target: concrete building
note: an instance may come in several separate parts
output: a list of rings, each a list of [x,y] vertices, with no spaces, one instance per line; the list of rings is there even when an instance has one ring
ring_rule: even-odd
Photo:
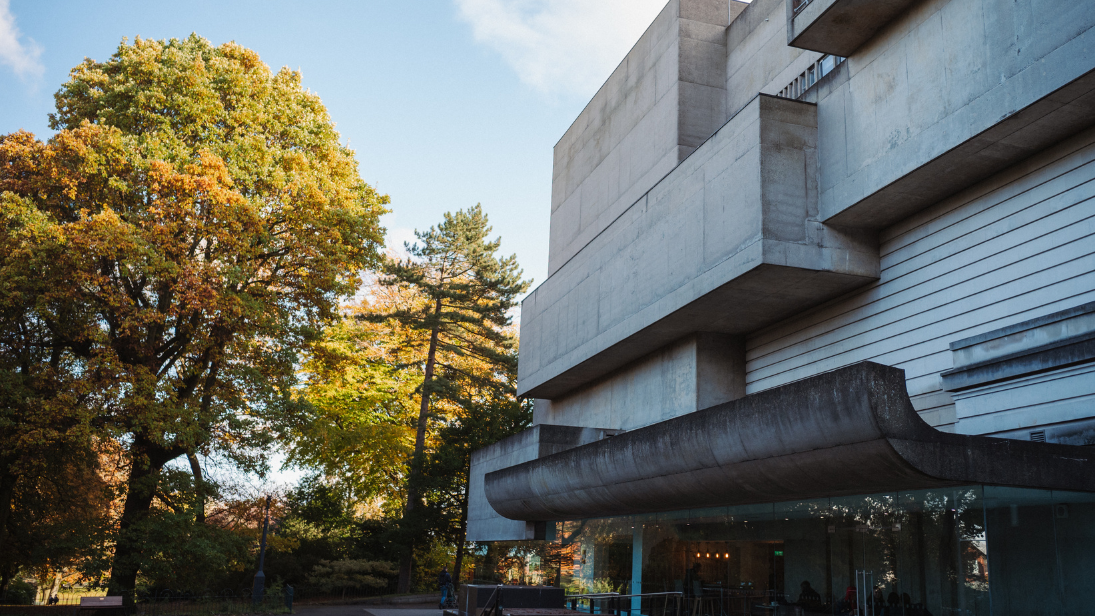
[[[570,591],[681,592],[692,616],[786,610],[836,614],[858,601],[863,609],[982,614],[1091,613],[1089,586],[1095,577],[1095,449],[1095,359],[1095,1],[1059,0],[671,0],[554,148],[549,276],[522,304],[519,394],[535,399],[534,428],[474,454],[467,539],[479,543],[477,578],[496,579],[504,555],[538,553],[535,580],[566,586]],[[635,597],[631,607],[644,614],[659,613],[652,599]]]

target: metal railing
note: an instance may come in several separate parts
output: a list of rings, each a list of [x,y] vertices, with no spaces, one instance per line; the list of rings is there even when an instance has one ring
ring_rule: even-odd
[[[835,70],[846,58],[827,54],[820,57],[776,95],[785,98],[796,99],[818,82],[821,78]]]
[[[588,608],[590,614],[613,614],[617,616],[631,616],[635,612],[649,616],[681,616],[685,593],[677,591],[665,592],[629,594],[609,593],[594,593],[574,595],[568,595],[565,599],[571,610],[580,611],[583,601]],[[641,602],[647,598],[647,607],[643,607]],[[659,611],[658,599],[662,599]],[[669,608],[671,600],[674,608]]]
[[[797,15],[800,11],[804,9],[809,3],[810,5],[811,0],[793,0],[793,14]]]

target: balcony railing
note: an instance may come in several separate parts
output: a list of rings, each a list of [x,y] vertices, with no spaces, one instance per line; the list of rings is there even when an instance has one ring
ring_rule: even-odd
[[[831,72],[844,61],[844,57],[829,55],[823,55],[813,64],[804,71],[776,95],[784,98],[797,99],[825,75]]]
[[[682,610],[688,609],[682,605],[684,598],[684,592],[664,592],[629,594],[609,593],[597,593],[569,595],[565,598],[571,610],[580,611],[584,608],[588,608],[590,614],[602,614],[616,616],[633,616],[634,612],[659,616],[681,616]]]

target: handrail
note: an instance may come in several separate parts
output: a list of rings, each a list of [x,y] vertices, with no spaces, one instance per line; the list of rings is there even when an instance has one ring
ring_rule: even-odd
[[[661,596],[668,596],[670,595],[683,596],[683,591],[668,591],[666,592],[628,594],[620,594],[616,592],[602,593],[596,593],[573,595],[566,595],[566,599],[609,598],[607,597],[624,598],[638,597]]]
[[[669,603],[670,598],[675,599],[675,615],[680,616],[684,594],[681,590],[650,593],[622,594],[616,592],[604,593],[593,593],[565,596],[565,604],[569,603],[571,610],[578,611],[578,603],[583,600],[588,601],[590,614],[595,614],[595,603],[608,601],[608,605],[603,607],[599,613],[606,614],[612,614],[616,616],[632,616],[634,609],[634,598],[659,598],[664,598],[664,604],[662,610],[662,616],[670,616]],[[632,599],[632,601],[623,601],[626,599]]]
[[[803,10],[806,6],[810,4],[811,0],[794,0],[793,11],[793,15],[796,15]]]

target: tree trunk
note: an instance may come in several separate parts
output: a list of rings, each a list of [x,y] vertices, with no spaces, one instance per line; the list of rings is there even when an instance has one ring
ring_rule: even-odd
[[[62,571],[56,571],[53,582],[47,597],[47,605],[50,600],[56,598],[62,581],[63,575]]]
[[[403,518],[405,523],[410,521],[419,498],[417,481],[420,467],[428,421],[430,397],[429,385],[434,375],[440,326],[439,322],[432,328],[422,387],[420,410],[418,419],[415,444],[407,486],[407,498],[404,509]],[[413,539],[411,545],[407,546],[400,560],[399,576],[397,593],[409,593],[412,581],[413,561]],[[436,299],[434,316],[439,320],[442,307],[441,299]]]
[[[6,600],[8,588],[11,580],[14,576],[14,570],[4,570],[0,575],[0,600]]]
[[[122,595],[127,605],[133,605],[137,574],[142,564],[144,541],[142,523],[149,513],[162,467],[169,461],[183,452],[172,453],[137,437],[130,449],[130,469],[125,500],[119,524],[118,533],[111,570],[107,594],[113,596]]]
[[[470,479],[470,467],[466,474],[463,496],[461,500],[461,521],[459,535],[457,538],[457,549],[453,572],[454,584],[459,588],[463,557],[465,553],[466,541],[465,541],[467,526]]]
[[[10,465],[6,465],[3,472],[0,475],[0,554],[5,553],[5,545],[8,529],[8,522],[14,504],[13,500],[14,490],[18,477],[10,472]]]
[[[195,498],[196,518],[197,524],[204,524],[206,519],[205,510],[205,499],[203,475],[198,459],[193,452],[187,452],[187,456],[193,473],[195,484]]]

